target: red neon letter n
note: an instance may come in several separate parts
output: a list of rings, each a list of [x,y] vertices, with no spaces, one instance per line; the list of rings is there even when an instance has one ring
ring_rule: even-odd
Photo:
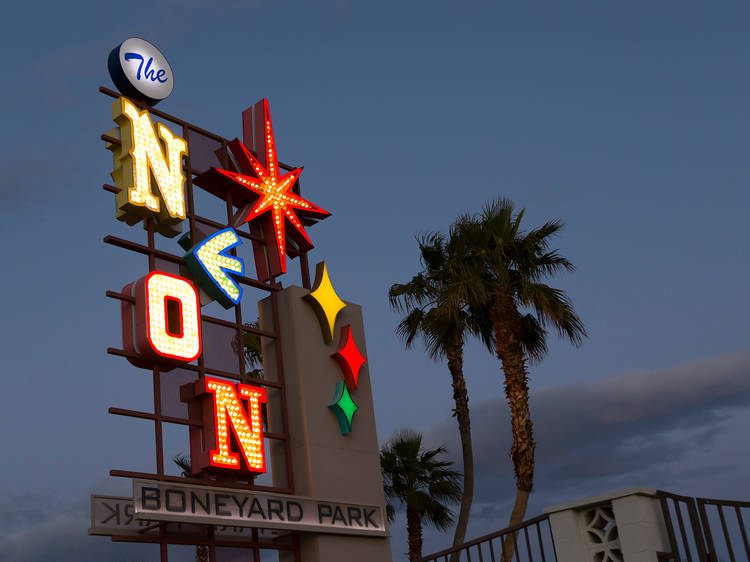
[[[216,449],[209,450],[209,462],[211,466],[235,469],[240,469],[239,455],[231,451],[230,446],[229,426],[231,426],[249,470],[253,472],[265,472],[264,446],[260,404],[266,402],[266,389],[237,383],[238,394],[233,383],[220,379],[205,377],[206,391],[213,394],[213,401],[215,421],[215,439]],[[247,414],[240,399],[248,400]]]

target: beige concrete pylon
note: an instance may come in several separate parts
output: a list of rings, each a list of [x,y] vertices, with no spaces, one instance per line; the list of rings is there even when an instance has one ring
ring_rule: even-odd
[[[345,380],[340,368],[331,356],[338,348],[338,341],[325,343],[319,321],[313,309],[303,298],[310,291],[293,285],[277,293],[281,338],[276,344],[269,338],[263,338],[264,371],[267,378],[274,378],[276,370],[274,345],[280,345],[284,371],[295,494],[314,498],[378,506],[384,512],[384,499],[370,378],[369,361],[361,367],[356,390],[350,394],[358,407],[352,421],[351,432],[343,436],[335,413],[328,406],[333,398],[337,382]],[[301,535],[302,562],[387,562],[392,560],[389,537],[376,537],[306,533]],[[358,349],[367,357],[361,307],[350,302],[336,316],[336,328],[349,324]],[[272,447],[270,453],[274,485],[286,486],[284,447]],[[272,303],[270,296],[259,303],[261,329],[271,330]],[[281,423],[280,413],[269,399],[269,429]],[[280,560],[287,562],[282,551]]]

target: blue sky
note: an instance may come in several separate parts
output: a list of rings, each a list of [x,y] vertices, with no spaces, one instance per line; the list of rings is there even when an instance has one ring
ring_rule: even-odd
[[[5,8],[1,30],[3,76],[0,149],[0,230],[5,265],[2,340],[4,388],[0,408],[6,451],[0,486],[0,547],[20,560],[48,560],[43,534],[77,560],[95,560],[115,552],[106,540],[85,537],[87,495],[92,491],[127,492],[127,484],[107,478],[109,467],[148,468],[152,452],[148,426],[106,415],[107,405],[149,408],[149,380],[104,349],[120,343],[119,310],[103,294],[137,278],[136,261],[100,241],[108,233],[129,234],[114,218],[113,196],[100,190],[111,169],[111,157],[97,137],[111,128],[109,101],[96,87],[111,84],[106,72],[107,52],[126,37],[139,36],[158,44],[175,70],[175,91],[159,108],[231,138],[241,134],[241,111],[263,97],[269,98],[280,159],[303,166],[302,193],[334,215],[310,230],[314,263],[325,258],[339,294],[363,305],[379,435],[384,439],[403,426],[423,430],[433,442],[456,443],[447,367],[425,359],[419,346],[407,352],[393,333],[399,317],[388,310],[386,296],[390,283],[407,281],[418,269],[415,232],[446,229],[459,213],[478,211],[485,202],[503,194],[525,209],[528,228],[557,217],[567,224],[555,244],[578,268],[554,281],[570,295],[591,336],[579,350],[552,338],[548,358],[530,371],[541,465],[530,509],[639,484],[706,496],[750,497],[750,488],[736,468],[750,451],[745,432],[750,405],[747,313],[750,308],[748,247],[750,91],[750,8],[743,3],[651,2],[604,3],[392,2],[215,2],[163,0],[151,3],[17,3]],[[470,535],[501,527],[504,507],[513,493],[504,407],[498,362],[474,344],[468,345],[465,368],[477,441],[497,444],[498,455],[478,459],[479,490]],[[607,404],[619,397],[619,425],[592,406],[587,428],[568,406],[584,395]],[[663,404],[655,398],[674,399],[662,416],[643,411],[643,404]],[[394,531],[394,560],[406,550],[402,528]],[[448,538],[430,534],[425,551],[442,549]],[[570,427],[570,433],[544,439],[553,426]],[[42,494],[54,496],[54,510],[43,508]],[[612,448],[641,461],[633,467]],[[591,460],[615,458],[606,468]]]

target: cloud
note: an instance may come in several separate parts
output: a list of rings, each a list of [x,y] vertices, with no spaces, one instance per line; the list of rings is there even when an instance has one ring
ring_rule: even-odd
[[[703,477],[732,473],[736,462],[730,455],[705,455],[716,444],[730,424],[741,423],[737,412],[750,406],[750,352],[745,351],[664,369],[623,373],[598,382],[547,388],[532,392],[530,404],[537,440],[535,490],[536,500],[550,505],[567,493],[564,501],[637,485],[656,487],[673,485],[683,479],[699,482]],[[507,507],[514,495],[513,468],[508,456],[511,443],[509,410],[503,397],[472,405],[472,435],[475,458],[476,497],[473,518],[493,518],[498,512],[507,517]],[[447,443],[455,461],[460,463],[458,435],[455,422],[451,419],[426,429],[425,440],[430,446]],[[689,494],[691,490],[676,490]]]
[[[7,562],[80,562],[94,561],[131,562],[152,560],[158,558],[158,552],[153,545],[114,543],[105,537],[88,536],[87,531],[90,524],[89,502],[81,502],[71,505],[57,499],[54,494],[38,492],[6,496],[0,502],[0,548],[3,560]],[[173,558],[187,562],[188,558]]]
[[[531,497],[526,517],[538,516],[544,507],[638,486],[669,490],[687,495],[744,499],[750,497],[750,488],[744,468],[750,460],[746,429],[750,411],[750,350],[663,369],[623,373],[598,382],[547,388],[532,392],[530,405],[535,426],[536,452],[535,490]],[[511,443],[509,411],[504,397],[472,404],[472,436],[475,461],[475,493],[467,539],[505,528],[515,495],[513,468],[508,456]],[[455,419],[450,419],[422,430],[427,447],[445,444],[460,468],[460,446]],[[424,554],[449,547],[453,533],[440,533],[428,527],[424,534]],[[394,560],[400,560],[406,544],[405,522],[398,518],[391,529]]]

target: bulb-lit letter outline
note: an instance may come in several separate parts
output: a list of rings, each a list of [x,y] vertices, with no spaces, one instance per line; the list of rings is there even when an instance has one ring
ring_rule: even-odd
[[[116,196],[117,218],[131,225],[144,218],[156,217],[156,230],[169,238],[179,233],[178,224],[186,218],[184,185],[185,179],[181,158],[189,153],[185,140],[175,135],[161,123],[157,123],[158,136],[148,111],[139,111],[135,105],[123,96],[113,102],[112,117],[119,127],[120,144],[109,143],[106,147],[113,151],[114,163],[113,180],[120,189]],[[156,190],[152,189],[152,179],[156,184]],[[117,135],[117,128],[111,134]]]
[[[200,308],[197,290],[187,279],[160,271],[154,271],[137,281],[126,286],[122,292],[134,297],[135,305],[124,302],[122,309],[123,321],[123,341],[125,350],[145,358],[183,362],[194,361],[201,353],[202,348],[200,322]],[[149,361],[134,359],[130,362],[139,367],[149,367]]]
[[[229,425],[235,436],[247,468],[251,472],[261,473],[266,472],[263,434],[260,403],[266,403],[266,392],[263,388],[237,383],[235,389],[235,383],[210,377],[205,377],[205,391],[213,396],[213,400],[204,402],[204,407],[211,403],[213,411],[213,435],[206,435],[207,447],[210,447],[208,458],[209,466],[236,469],[241,469],[239,454],[231,451]],[[248,406],[247,412],[240,401],[247,400]]]

